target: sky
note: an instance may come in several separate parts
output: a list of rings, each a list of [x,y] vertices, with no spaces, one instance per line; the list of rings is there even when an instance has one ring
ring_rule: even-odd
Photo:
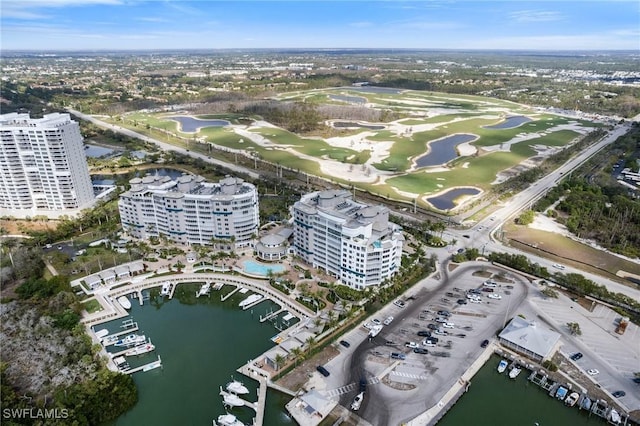
[[[477,1],[438,0],[404,1],[394,0],[330,1],[299,1],[135,0],[1,0],[0,5],[0,49],[5,50],[135,50],[160,49],[348,48],[585,50],[640,50],[640,0],[545,0],[529,1],[511,0]]]

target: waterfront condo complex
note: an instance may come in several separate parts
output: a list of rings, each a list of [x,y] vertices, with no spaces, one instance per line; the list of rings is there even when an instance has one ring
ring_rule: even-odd
[[[238,178],[227,176],[218,183],[205,182],[204,177],[185,174],[174,180],[166,176],[148,176],[141,178],[135,178],[130,181],[131,189],[121,195],[118,203],[123,227],[131,236],[142,239],[164,236],[176,243],[210,245],[219,240],[234,241],[236,247],[249,247],[257,232],[259,223],[258,194],[255,186]]]
[[[95,198],[78,123],[71,120],[69,114],[52,113],[40,118],[30,118],[29,114],[18,113],[0,114],[0,131],[1,135],[0,156],[0,210],[3,215],[22,217],[41,215],[52,217],[62,215],[74,215],[84,208],[91,207]]]
[[[294,225],[294,245],[296,254],[310,264],[338,278],[341,283],[358,290],[381,284],[396,273],[400,266],[404,238],[400,227],[389,221],[389,209],[383,206],[372,206],[354,201],[349,191],[343,190],[327,190],[304,195],[293,207]]]

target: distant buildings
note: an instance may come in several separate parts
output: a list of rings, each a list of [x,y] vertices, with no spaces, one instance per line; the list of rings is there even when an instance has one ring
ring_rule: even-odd
[[[12,113],[0,115],[0,214],[18,217],[41,215],[52,217],[77,214],[82,209],[91,207],[95,198],[78,123],[71,120],[69,114],[52,113],[38,119],[33,119],[27,114]]]
[[[168,177],[150,176],[130,180],[131,189],[121,195],[118,203],[123,228],[132,236],[142,239],[164,236],[176,243],[210,245],[222,241],[234,242],[236,247],[250,246],[259,226],[258,194],[255,186],[235,177],[226,177],[218,183],[207,183],[201,176],[184,175],[174,180]]]
[[[372,206],[355,202],[347,190],[328,190],[307,194],[293,206],[294,230],[294,252],[305,261],[339,279],[345,285],[360,290],[380,284],[395,274],[400,267],[404,238],[400,227],[388,221],[390,211],[384,206]]]

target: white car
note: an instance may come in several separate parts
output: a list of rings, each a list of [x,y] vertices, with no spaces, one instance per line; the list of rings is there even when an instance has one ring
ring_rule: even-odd
[[[391,322],[395,319],[394,318],[393,316],[390,316],[386,318],[383,322],[384,325],[388,325],[392,323]]]
[[[381,321],[377,319],[373,319],[372,322],[375,325],[381,325]]]
[[[490,279],[488,280],[487,280],[482,284],[486,287],[488,287],[493,288],[497,286],[497,283],[494,281]]]
[[[502,298],[500,294],[492,293],[487,296],[487,297],[491,299],[496,299],[498,300]]]
[[[553,267],[558,269],[563,270],[565,269],[565,266],[557,263],[553,264]]]
[[[599,374],[599,371],[596,369],[589,369],[587,372],[590,376],[594,376]]]
[[[450,328],[451,329],[455,327],[455,324],[450,322],[449,322],[442,324],[442,327],[446,328]]]
[[[409,348],[414,349],[419,347],[418,343],[414,342],[407,342],[406,341],[405,346]]]
[[[447,335],[447,332],[446,331],[441,329],[438,329],[434,331],[434,334],[439,335]]]
[[[395,302],[394,300],[394,305],[399,306],[397,307],[403,308],[407,305],[406,304],[404,301],[400,300],[396,300]]]

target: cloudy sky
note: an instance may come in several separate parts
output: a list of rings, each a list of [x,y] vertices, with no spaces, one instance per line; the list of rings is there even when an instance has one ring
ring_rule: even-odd
[[[91,50],[265,48],[387,48],[466,49],[607,50],[611,49],[640,50],[640,1],[636,0],[541,0],[533,1],[505,0],[484,1],[480,0],[366,1],[299,1],[133,0],[3,0],[0,4],[0,47],[4,50]]]

